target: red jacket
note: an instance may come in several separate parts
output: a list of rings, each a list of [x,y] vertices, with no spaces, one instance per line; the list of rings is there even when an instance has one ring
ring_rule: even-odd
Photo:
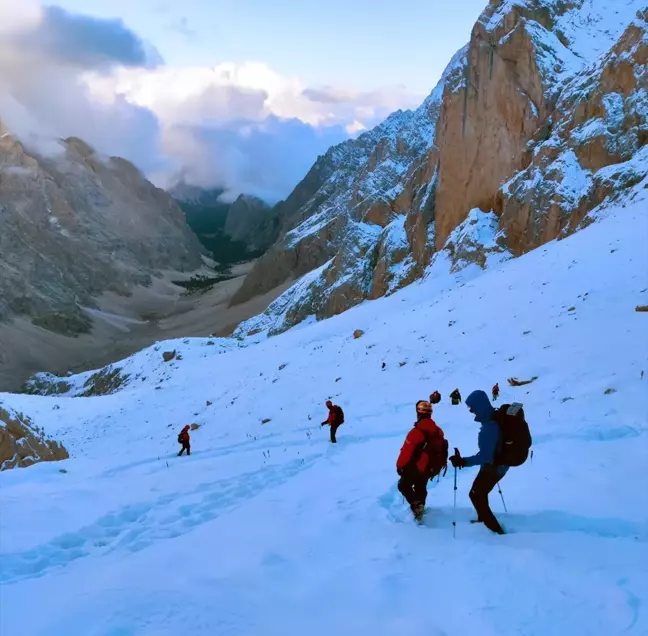
[[[189,432],[190,428],[189,426],[185,426],[182,430],[179,437],[183,444],[188,444],[190,440]]]
[[[339,416],[336,405],[332,405],[329,409],[328,417],[325,424],[342,424],[343,422],[339,417]]]
[[[397,461],[397,469],[403,469],[411,462],[414,451],[422,445],[426,440],[433,443],[437,441],[440,448],[444,439],[443,431],[439,428],[431,418],[425,418],[418,421],[406,437]],[[430,461],[430,457],[427,448],[421,454],[415,466],[419,473],[424,474],[428,472]]]

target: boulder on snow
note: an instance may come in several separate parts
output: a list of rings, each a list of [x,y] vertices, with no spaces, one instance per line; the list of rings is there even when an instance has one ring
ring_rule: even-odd
[[[0,470],[4,470],[19,467],[26,467],[42,461],[58,461],[69,457],[67,450],[59,443],[47,438],[43,432],[36,429],[30,418],[22,414],[0,408]]]
[[[265,424],[270,422],[271,420],[270,418],[266,418],[261,420],[261,424]]]
[[[637,305],[635,309],[636,312],[648,312],[648,305]]]
[[[353,334],[354,339],[357,339],[364,335],[365,332],[362,330],[358,329],[354,331]]]
[[[201,426],[201,425],[196,423],[192,423],[190,426],[190,430],[195,431],[193,430],[198,430]]]
[[[163,358],[164,362],[169,362],[175,358],[176,356],[176,352],[174,349],[173,351],[169,351],[163,352]]]

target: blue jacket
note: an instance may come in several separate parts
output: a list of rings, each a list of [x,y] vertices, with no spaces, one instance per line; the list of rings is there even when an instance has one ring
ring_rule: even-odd
[[[482,466],[486,464],[492,464],[500,443],[500,429],[498,425],[492,418],[495,409],[493,408],[485,392],[480,390],[476,390],[471,393],[466,400],[467,405],[475,416],[474,420],[480,422],[481,426],[478,437],[478,445],[479,449],[478,453],[470,457],[464,458],[465,466]],[[501,465],[498,469],[498,473],[503,475],[508,471],[508,467]]]

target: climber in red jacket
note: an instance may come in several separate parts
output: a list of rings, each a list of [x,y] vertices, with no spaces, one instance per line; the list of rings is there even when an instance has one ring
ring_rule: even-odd
[[[321,423],[321,426],[330,425],[330,440],[332,443],[336,443],[336,431],[344,422],[344,414],[341,407],[333,404],[330,400],[326,400],[326,405],[329,410],[328,419]]]
[[[400,452],[397,462],[397,472],[400,477],[398,484],[398,489],[408,502],[417,521],[422,519],[427,496],[427,482],[442,471],[447,464],[448,454],[448,444],[443,432],[431,418],[432,406],[429,402],[422,400],[416,403],[417,420],[407,436]]]
[[[178,443],[182,444],[182,447],[177,456],[181,456],[186,449],[188,455],[190,455],[190,436],[189,434],[190,426],[186,425],[178,436]]]

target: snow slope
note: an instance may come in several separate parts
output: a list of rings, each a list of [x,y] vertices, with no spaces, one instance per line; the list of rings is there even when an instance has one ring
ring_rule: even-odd
[[[172,343],[183,358],[164,367],[155,348],[136,355],[126,363],[135,380],[113,395],[89,398],[0,395],[0,402],[26,414],[67,446],[73,459],[0,473],[0,573],[1,593],[0,632],[4,636],[105,636],[328,635],[531,636],[647,635],[648,629],[648,491],[645,486],[648,449],[648,343],[647,316],[634,308],[648,303],[648,188],[637,185],[635,199],[598,214],[598,221],[577,234],[483,271],[477,264],[454,274],[442,263],[426,278],[387,298],[366,303],[339,316],[246,347],[210,346],[196,339]],[[414,417],[414,402],[438,388],[444,395],[433,416],[464,455],[475,452],[477,427],[464,407],[450,407],[447,397],[452,389],[488,388],[498,380],[504,401],[523,401],[534,437],[534,462],[511,470],[502,483],[508,514],[495,492],[490,504],[509,533],[501,537],[468,522],[472,515],[467,495],[475,470],[459,471],[456,539],[452,539],[453,472],[431,486],[425,527],[416,527],[396,488],[395,459]],[[338,446],[328,444],[323,402],[328,396],[344,407],[347,421],[338,433]],[[202,425],[192,435],[192,457],[176,458],[176,434],[188,422]],[[537,381],[518,389],[506,385],[510,376]],[[473,232],[490,236],[487,222]],[[351,337],[355,328],[366,331],[358,340]]]

